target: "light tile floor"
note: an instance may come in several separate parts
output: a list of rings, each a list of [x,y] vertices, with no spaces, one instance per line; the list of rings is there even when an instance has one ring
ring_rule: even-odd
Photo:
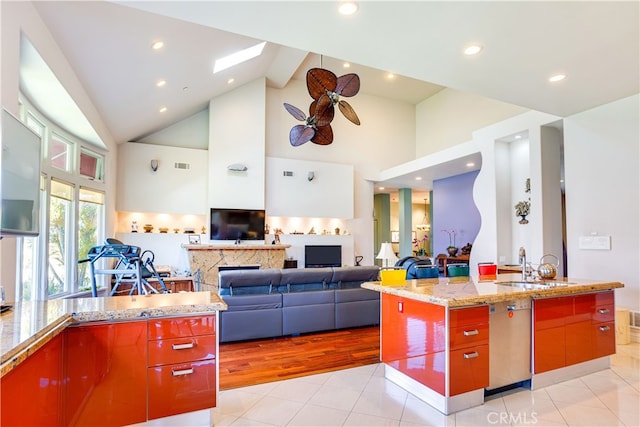
[[[481,406],[446,416],[384,378],[382,365],[378,364],[289,380],[235,389],[220,392],[218,407],[213,410],[214,426],[475,426],[640,426],[640,344],[634,344],[618,346],[616,355],[612,356],[610,369],[534,391],[518,389],[492,396]]]

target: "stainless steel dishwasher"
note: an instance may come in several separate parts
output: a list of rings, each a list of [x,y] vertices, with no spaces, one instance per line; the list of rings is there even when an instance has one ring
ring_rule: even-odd
[[[531,379],[531,324],[532,320],[530,299],[489,304],[490,312],[489,318],[490,336],[489,348],[490,366],[490,383],[486,390],[492,390]]]

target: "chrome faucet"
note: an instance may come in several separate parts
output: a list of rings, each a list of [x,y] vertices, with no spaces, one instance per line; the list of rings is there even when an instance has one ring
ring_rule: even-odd
[[[519,252],[519,263],[522,267],[522,281],[527,281],[527,273],[526,252],[524,248],[524,247],[520,247]]]

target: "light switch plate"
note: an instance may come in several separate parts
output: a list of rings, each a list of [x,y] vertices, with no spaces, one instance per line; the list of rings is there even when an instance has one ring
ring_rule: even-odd
[[[611,250],[611,236],[607,235],[608,236],[579,236],[579,249],[588,250]]]

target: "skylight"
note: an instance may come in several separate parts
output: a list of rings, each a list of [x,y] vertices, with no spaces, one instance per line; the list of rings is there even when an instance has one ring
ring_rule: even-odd
[[[265,41],[261,43],[216,60],[214,66],[213,72],[214,74],[258,56],[261,54],[266,43]]]

